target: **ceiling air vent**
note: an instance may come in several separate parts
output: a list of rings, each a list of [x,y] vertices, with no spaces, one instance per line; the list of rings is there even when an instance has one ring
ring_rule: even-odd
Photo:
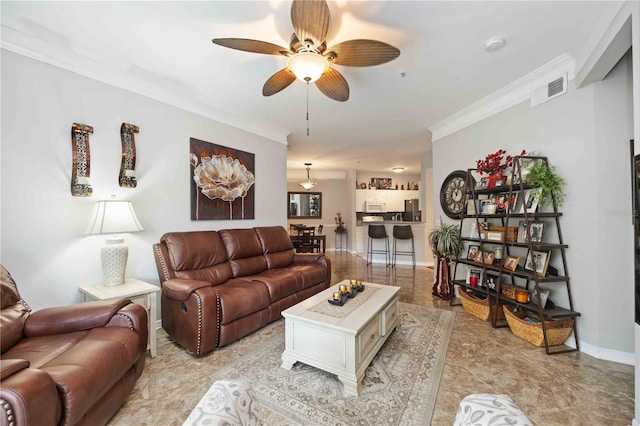
[[[561,95],[567,93],[567,77],[566,74],[552,80],[548,80],[541,85],[533,86],[531,93],[531,106],[535,106]]]

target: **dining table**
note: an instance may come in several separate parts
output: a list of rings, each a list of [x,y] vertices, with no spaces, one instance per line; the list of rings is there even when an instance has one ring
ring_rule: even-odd
[[[319,246],[322,253],[325,254],[326,252],[326,234],[318,233],[310,237],[315,245],[317,242]],[[302,235],[296,231],[292,231],[288,233],[294,246],[302,240]]]

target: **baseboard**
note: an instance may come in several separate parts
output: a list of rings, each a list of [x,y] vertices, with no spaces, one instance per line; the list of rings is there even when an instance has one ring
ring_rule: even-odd
[[[636,419],[634,419],[632,423],[632,426],[640,426],[640,422]]]
[[[613,350],[599,347],[580,341],[580,351],[587,354],[599,359],[609,361],[615,362],[628,365],[635,365],[635,354],[631,353]]]

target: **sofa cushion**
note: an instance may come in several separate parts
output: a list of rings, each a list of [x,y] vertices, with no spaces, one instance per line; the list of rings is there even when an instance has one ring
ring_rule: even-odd
[[[234,277],[240,277],[254,275],[267,270],[267,264],[260,241],[256,233],[253,229],[231,229],[229,230],[223,230],[219,232],[223,240],[229,260],[229,263]]]
[[[137,360],[139,355],[139,337],[136,332],[127,328],[111,327],[102,327],[89,330],[23,339],[2,357],[18,357],[29,361],[32,368],[40,369],[52,377],[62,397],[65,416],[61,423],[76,424],[89,409],[121,378],[123,373],[129,370]]]
[[[271,227],[255,227],[254,229],[261,243],[267,263],[268,269],[282,268],[293,264],[295,253],[291,240],[285,228],[278,226]]]
[[[214,285],[220,284],[228,280],[232,275],[231,268],[227,262],[228,258],[224,243],[219,233],[215,231],[195,231],[189,232],[170,233],[163,235],[162,240],[166,245],[172,268],[177,278],[193,280],[207,281]]]
[[[312,264],[295,264],[287,268],[286,269],[300,275],[302,279],[302,287],[306,289],[315,285],[319,284],[327,279],[327,270],[322,264],[318,263]]]
[[[218,302],[220,305],[220,324],[228,324],[242,317],[267,308],[270,303],[269,293],[266,286],[260,282],[241,279],[231,279],[226,283],[215,287],[218,297]]]
[[[297,272],[282,268],[278,269],[271,269],[250,278],[253,280],[263,283],[268,289],[271,303],[275,302],[290,295],[300,291],[303,289],[303,277]]]

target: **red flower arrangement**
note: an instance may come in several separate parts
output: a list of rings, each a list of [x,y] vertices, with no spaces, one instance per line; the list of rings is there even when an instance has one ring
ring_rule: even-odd
[[[501,149],[496,152],[492,154],[487,155],[485,159],[476,161],[477,171],[481,174],[485,173],[489,175],[493,175],[502,174],[504,170],[512,165],[513,161],[513,157],[509,155],[505,158],[506,150]],[[520,155],[526,155],[526,151],[523,149]]]

